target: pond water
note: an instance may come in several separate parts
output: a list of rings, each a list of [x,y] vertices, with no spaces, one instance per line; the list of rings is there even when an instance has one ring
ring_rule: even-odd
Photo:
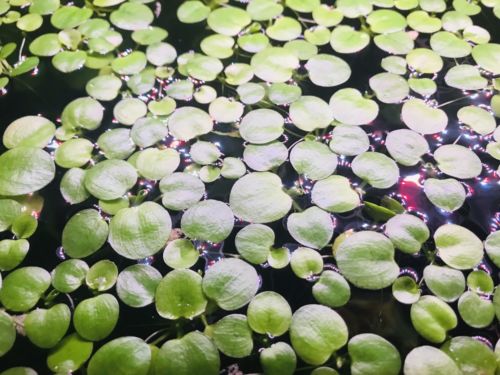
[[[350,168],[352,157],[342,158],[336,173],[349,177],[351,182],[365,191],[364,201],[379,204],[384,196],[389,196],[400,202],[410,212],[424,219],[432,233],[444,223],[455,223],[470,229],[483,241],[490,232],[500,228],[500,181],[495,169],[499,163],[483,150],[492,136],[480,136],[458,124],[455,112],[466,104],[489,104],[490,92],[482,92],[444,106],[450,122],[446,133],[426,137],[432,151],[441,144],[454,143],[474,149],[481,159],[485,168],[479,177],[464,182],[468,193],[465,204],[453,213],[447,213],[432,205],[424,196],[422,182],[427,177],[442,175],[437,169],[420,164],[414,167],[401,167],[401,177],[398,184],[388,189],[377,189],[361,185],[361,180],[353,174]],[[47,59],[42,59],[36,74],[25,75],[13,80],[4,95],[0,97],[0,134],[11,121],[22,116],[40,114],[49,119],[58,120],[65,105],[74,99],[85,95],[85,82],[97,73],[86,68],[66,75],[55,70]],[[427,342],[415,332],[410,320],[410,305],[401,304],[394,299],[390,288],[372,292],[352,287],[352,297],[348,304],[336,310],[346,321],[351,336],[365,332],[370,332],[383,336],[398,348],[403,358],[412,349]],[[40,192],[45,201],[39,220],[38,230],[30,240],[31,248],[22,265],[38,265],[50,271],[66,256],[61,251],[61,233],[68,219],[83,208],[92,208],[96,202],[91,199],[77,205],[66,204],[59,191],[59,184],[64,171],[59,169],[54,181]],[[354,87],[362,92],[369,90],[368,79],[381,70],[379,62],[384,55],[372,43],[360,53],[343,56],[354,73],[346,83],[333,88],[319,88],[304,81],[299,83],[304,95],[316,95],[328,101],[333,92],[344,87]],[[297,278],[289,268],[278,270],[262,266],[257,268],[262,280],[261,290],[273,290],[285,297],[294,311],[301,306],[315,302],[311,290],[314,282]],[[180,23],[174,14],[180,0],[161,2],[161,11],[154,23],[169,30],[168,40],[180,53],[198,49],[199,43],[208,33],[204,23],[189,25]],[[132,334],[144,339],[165,326],[165,321],[156,314],[154,304],[146,308],[134,309],[121,304],[119,324],[108,339]],[[13,350],[0,360],[0,370],[19,365],[30,366],[41,374],[46,374],[46,351],[36,348],[25,338],[19,337]],[[378,118],[365,128],[374,151],[386,152],[383,139],[387,131],[405,127],[399,116],[401,104],[383,104]],[[347,230],[369,229],[381,232],[383,223],[375,220],[365,208],[360,207],[347,214],[335,214],[335,237]],[[397,262],[407,274],[415,275],[419,281],[428,262],[424,254],[410,255],[397,252]],[[244,140],[215,134],[200,137],[218,143],[225,156],[241,157],[244,149]],[[474,329],[462,323],[449,333],[453,336],[481,336],[494,345],[499,337],[497,322],[484,329]],[[227,202],[233,181],[222,178],[206,185],[208,198]],[[261,371],[257,352],[241,361],[222,356],[222,368],[227,369],[235,362],[244,374]],[[114,260],[120,270],[136,262],[118,256],[107,243],[102,249],[86,259],[88,265],[104,258]],[[287,231],[285,219],[269,224],[276,234],[275,246],[287,246],[292,250],[296,243]],[[313,183],[298,176],[289,163],[284,163],[277,171],[285,186],[291,188],[299,179],[306,190]],[[447,87],[441,76],[436,79],[438,90],[434,98],[440,103],[450,102],[467,94]],[[215,260],[224,253],[235,254],[234,238],[241,225],[237,223],[231,235],[220,245],[210,249],[208,258]],[[490,10],[473,17],[475,23],[492,31],[499,23]],[[112,109],[116,101],[106,103],[105,117],[100,132],[106,127],[114,128]],[[13,25],[1,25],[0,40],[15,40],[16,31]],[[499,270],[487,259],[482,267],[490,272],[496,285],[499,281]],[[159,253],[149,261],[164,275],[168,270]],[[75,304],[93,294],[83,287],[71,295]],[[329,246],[321,251],[327,266],[334,263]],[[295,200],[303,209],[310,204],[310,195]],[[287,133],[286,145],[290,147],[300,138]],[[178,227],[181,214],[172,214],[173,228]],[[202,323],[196,320],[186,326],[203,330]],[[218,91],[228,96],[233,94],[219,84]],[[195,268],[205,268],[206,260],[201,258]],[[500,35],[492,34],[492,42],[499,42]],[[158,191],[153,189],[147,197],[157,197]],[[432,162],[432,154],[424,155],[425,161]],[[432,250],[434,244],[429,240],[425,245]],[[99,133],[87,135],[95,141]],[[211,316],[213,322],[225,314]],[[306,368],[307,364],[299,363],[298,368]],[[249,61],[243,56],[239,56],[240,61]],[[457,311],[456,301],[450,305]],[[59,300],[68,302],[62,294]],[[345,354],[345,348],[340,351],[340,355]]]

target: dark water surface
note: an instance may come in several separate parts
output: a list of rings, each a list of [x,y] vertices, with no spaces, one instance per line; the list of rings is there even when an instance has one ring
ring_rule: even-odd
[[[465,181],[470,195],[462,208],[452,214],[444,213],[428,202],[418,181],[437,172],[419,167],[401,167],[402,176],[399,184],[392,189],[382,190],[365,187],[365,201],[379,203],[382,196],[389,195],[402,202],[408,210],[413,211],[426,220],[431,232],[444,223],[451,222],[469,228],[482,240],[500,225],[500,189],[499,178],[494,171],[499,163],[482,151],[487,143],[487,137],[480,137],[458,126],[455,112],[463,105],[489,102],[485,92],[472,99],[466,99],[444,107],[450,119],[447,134],[440,135],[444,138],[426,136],[433,151],[440,143],[452,143],[461,135],[457,143],[474,148],[486,166],[478,179]],[[54,121],[59,117],[65,105],[77,97],[85,96],[85,82],[97,73],[87,69],[65,75],[52,68],[49,59],[43,59],[35,76],[26,75],[13,80],[8,88],[8,94],[0,97],[0,133],[16,118],[27,115],[40,114]],[[402,358],[414,347],[426,343],[411,326],[409,307],[394,300],[390,288],[379,291],[365,291],[352,287],[352,298],[346,306],[337,310],[346,321],[351,337],[359,333],[370,332],[378,334],[389,340],[400,350]],[[59,183],[64,171],[59,169],[56,179],[40,193],[45,199],[45,206],[40,217],[38,230],[30,240],[31,248],[22,265],[38,265],[50,271],[61,261],[55,250],[60,246],[62,229],[69,218],[83,208],[91,207],[96,202],[89,200],[80,205],[72,206],[65,203],[59,192]],[[384,56],[373,44],[356,55],[341,56],[351,65],[353,74],[349,81],[339,87],[324,89],[301,83],[304,95],[310,94],[323,97],[327,101],[334,91],[343,87],[355,87],[362,91],[368,90],[368,78],[381,71],[379,61]],[[273,290],[283,295],[294,310],[305,304],[315,303],[310,290],[314,283],[296,278],[289,268],[278,270],[262,267],[259,271],[262,278],[262,290]],[[197,48],[201,39],[209,34],[203,25],[184,25],[176,20],[175,11],[181,0],[163,2],[161,16],[153,23],[170,31],[167,41],[175,46],[179,54]],[[121,313],[118,325],[107,341],[119,336],[134,335],[144,338],[167,325],[166,321],[158,316],[153,305],[146,308],[134,309],[120,304]],[[45,363],[47,351],[38,349],[19,335],[15,346],[0,362],[0,370],[19,365],[31,366],[41,374],[49,373]],[[405,127],[399,119],[400,105],[382,105],[379,117],[366,131],[371,134],[371,142],[375,150],[385,152],[384,143],[375,140],[386,131]],[[381,224],[374,221],[360,208],[348,215],[336,215],[337,221],[334,237],[348,229],[359,229],[368,227],[380,230]],[[499,338],[496,321],[491,327],[482,330],[472,329],[463,324],[449,333],[453,336],[462,335],[480,335],[494,344]],[[211,135],[204,139],[217,140],[225,156],[242,156],[243,148],[241,141],[227,137]],[[233,181],[222,179],[207,185],[208,197],[227,201]],[[91,265],[101,259],[110,259],[116,262],[120,270],[134,262],[117,256],[107,244],[103,249],[85,260]],[[411,268],[420,277],[427,262],[423,255],[412,256],[397,252],[399,266]],[[236,362],[243,373],[259,372],[258,353],[254,349],[254,355],[241,361],[223,357],[223,369]],[[489,29],[493,39],[500,37],[493,33],[498,22],[488,9],[474,18],[474,23]],[[437,81],[439,89],[435,97],[438,102],[442,103],[464,95],[461,91],[445,87],[440,76]],[[282,221],[270,224],[276,234],[276,247],[295,242],[288,234]],[[286,186],[290,186],[299,178],[291,168],[284,166],[277,171]],[[15,26],[1,25],[0,40],[4,42],[12,40],[16,34]],[[105,119],[100,129],[117,126],[111,123],[114,102],[106,103]],[[338,173],[350,177],[355,184],[361,182],[350,173],[349,158],[338,169]],[[237,227],[224,244],[224,252],[235,253],[234,242]],[[73,294],[75,304],[92,294],[83,286]],[[153,265],[164,274],[169,270],[158,253]],[[486,269],[492,269],[494,281],[498,283],[499,274],[492,264],[485,264]],[[187,322],[186,327],[204,329],[199,321]],[[180,214],[172,216],[174,227],[178,226]],[[323,249],[322,255],[331,255],[330,249]],[[307,198],[302,198],[298,204],[307,205]],[[292,137],[287,141],[290,145],[298,139]],[[59,296],[61,302],[67,302],[64,296]],[[204,268],[204,260],[200,260],[199,266]],[[217,320],[219,316],[213,314],[210,318]],[[257,350],[260,344],[257,339],[255,345]],[[431,241],[426,245],[432,249]],[[331,258],[324,263],[333,262]],[[429,154],[428,161],[433,162]],[[456,302],[452,306],[456,311]]]

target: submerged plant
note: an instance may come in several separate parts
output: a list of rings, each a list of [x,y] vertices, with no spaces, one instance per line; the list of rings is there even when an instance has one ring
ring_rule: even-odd
[[[34,114],[18,118],[4,128],[0,166],[0,354],[16,367],[0,367],[1,375],[42,373],[133,374],[205,374],[261,372],[267,375],[310,374],[494,374],[500,370],[500,347],[495,326],[500,318],[498,213],[484,219],[489,228],[462,220],[460,213],[477,204],[473,192],[487,186],[498,199],[500,97],[498,93],[500,46],[486,28],[475,24],[479,16],[500,17],[499,1],[337,0],[334,4],[313,0],[188,1],[164,2],[109,0],[63,4],[53,0],[0,1],[1,29],[15,23],[32,55],[13,67],[6,60],[16,47],[9,42],[0,49],[1,74],[12,77],[49,62],[59,73],[91,73],[81,90],[86,93],[65,105],[58,120]],[[31,239],[45,215],[60,206],[46,192],[54,186],[64,207],[65,226],[55,234],[60,245],[55,255]],[[25,336],[46,357],[46,368],[17,358],[18,336]],[[374,296],[377,319],[365,326],[354,319],[351,312]],[[168,34],[183,24],[201,32],[194,46],[184,45]],[[381,324],[386,314],[408,332],[402,340]],[[409,305],[402,313],[383,312],[388,288],[392,304]],[[29,255],[43,250],[58,263],[52,269]],[[164,13],[177,17],[177,25],[163,25]],[[0,77],[0,89],[9,81]]]

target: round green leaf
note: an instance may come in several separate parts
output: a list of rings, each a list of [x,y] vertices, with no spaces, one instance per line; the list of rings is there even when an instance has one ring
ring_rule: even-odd
[[[229,259],[222,259],[208,269],[203,279],[203,290],[206,296],[216,302],[218,306],[225,310],[230,311],[238,309],[246,305],[255,295],[259,287],[259,278],[254,268],[247,263],[238,259],[233,258]]]
[[[496,360],[494,352],[484,343],[471,337],[463,336],[459,336],[453,338],[445,343],[440,349],[452,358],[462,374],[466,375],[481,374],[487,374],[492,375],[495,373],[496,365]]]
[[[249,326],[246,316],[241,314],[231,314],[220,319],[217,323],[210,327],[211,331],[211,335],[217,348],[224,354],[233,358],[243,358],[249,355],[253,348],[252,332]]]
[[[400,164],[404,166],[413,166],[421,161],[421,157],[429,151],[429,145],[424,137],[416,132],[408,129],[398,129],[391,132],[387,135],[385,145],[391,157],[395,159]]]
[[[247,310],[248,322],[252,330],[260,334],[265,334],[276,337],[282,335],[288,331],[292,316],[292,311],[286,299],[276,292],[266,291],[255,296],[250,303]]]
[[[105,259],[94,264],[88,271],[85,278],[87,286],[92,289],[98,291],[105,291],[111,289],[115,285],[118,275],[118,269],[115,262]]]
[[[452,359],[444,352],[432,346],[421,346],[412,350],[405,359],[404,366],[404,375],[433,375],[437,373],[452,375],[458,375],[462,374]]]
[[[43,188],[51,182],[55,175],[55,165],[50,155],[41,149],[28,147],[17,147],[6,152],[0,155],[0,195],[8,196],[12,196],[32,193]]]
[[[83,258],[92,254],[101,248],[106,241],[108,234],[108,226],[106,222],[96,210],[92,209],[87,209],[79,212],[75,215],[67,222],[62,234],[62,245],[65,251],[70,257],[77,258]]]
[[[375,188],[382,189],[388,188],[397,183],[400,174],[399,169],[395,162],[390,158],[383,154],[378,152],[364,152],[355,157],[351,164],[354,174],[366,181]]]
[[[246,221],[257,223],[265,223],[275,221],[285,216],[291,208],[292,202],[291,198],[282,190],[282,184],[280,179],[277,175],[267,172],[257,172],[248,174],[237,181],[233,186],[230,194],[229,203],[234,215]]]
[[[191,319],[205,312],[207,301],[202,290],[202,277],[194,271],[188,270],[174,270],[170,272],[161,280],[156,289],[155,299],[156,309],[159,315],[167,319],[175,320],[181,318]]]
[[[162,203],[167,208],[175,210],[182,210],[190,207],[196,204],[203,196],[205,192],[205,187],[202,181],[195,176],[189,174],[187,173],[177,172],[163,178],[159,183],[160,190],[163,194]]]
[[[8,274],[3,281],[0,291],[0,301],[4,307],[8,310],[16,312],[24,312],[29,310],[36,305],[43,294],[50,286],[51,278],[49,273],[41,267],[24,267],[15,270]]]
[[[351,294],[350,287],[348,283],[342,275],[334,271],[326,270],[322,272],[320,277],[313,287],[312,289],[312,293],[315,299],[322,304],[334,308],[343,306],[349,301]]]
[[[294,213],[289,216],[287,222],[287,228],[290,234],[295,240],[304,245],[314,248],[320,249],[327,245],[333,235],[334,225],[331,217],[329,214],[317,207],[313,206],[299,213]]]
[[[444,267],[433,265],[428,265],[424,270],[423,274],[426,285],[432,293],[446,302],[452,302],[458,299],[465,289],[465,278],[462,272],[445,266]]]
[[[458,269],[470,269],[477,265],[481,260],[483,256],[483,244],[475,234],[469,230],[461,226],[453,224],[445,224],[438,228],[434,234],[434,240],[440,256],[448,266]]]
[[[401,360],[400,355],[396,347],[382,337],[374,334],[367,333],[356,335],[350,339],[348,345],[348,352],[351,359],[351,374],[356,375],[375,375],[379,374],[394,375],[399,374],[401,367]]]
[[[387,221],[385,228],[385,233],[391,240],[396,248],[406,253],[417,253],[420,249],[423,243],[429,238],[430,234],[428,227],[423,221],[414,215],[404,214],[398,214]]]
[[[239,254],[247,261],[254,264],[262,264],[267,260],[270,250],[274,243],[275,237],[273,230],[267,226],[260,224],[251,224],[241,229],[236,235],[235,240],[235,247]]]
[[[117,323],[119,315],[119,306],[118,302],[114,296],[110,294],[102,294],[95,297],[84,300],[78,304],[74,312],[73,319],[73,324],[78,334],[85,339],[92,341],[99,341],[109,336],[114,329]]]
[[[152,255],[159,251],[165,244],[170,236],[171,228],[171,219],[169,213],[161,206],[153,202],[146,202],[138,206],[120,210],[112,219],[110,223],[108,241],[115,251],[126,258],[133,259],[141,259]]]
[[[78,370],[91,356],[93,348],[93,343],[82,339],[78,334],[74,333],[63,338],[56,347],[52,349],[47,357],[47,365],[52,371],[60,373],[71,372]]]
[[[49,144],[55,133],[55,125],[49,120],[40,116],[24,116],[10,123],[5,130],[3,136],[3,143],[6,148],[26,147],[43,148]]]
[[[314,365],[320,365],[326,362],[333,353],[347,343],[348,335],[348,330],[344,321],[340,315],[330,308],[320,305],[311,304],[300,307],[293,315],[290,328],[290,337],[292,345],[297,354],[304,362]]]
[[[495,317],[495,311],[493,303],[489,300],[482,299],[479,295],[471,291],[467,291],[462,295],[458,301],[458,310],[461,317],[468,326],[475,328],[484,328],[490,325],[493,321]]]
[[[229,236],[234,225],[234,218],[231,209],[224,203],[214,200],[206,200],[195,204],[186,211],[182,217],[181,226],[184,233],[189,237],[193,239],[208,241],[216,243],[222,241]]]
[[[89,362],[87,370],[88,375],[99,375],[105,373],[113,373],[117,375],[147,375],[151,361],[151,349],[144,341],[136,337],[129,336],[127,337],[121,337],[108,342],[98,349]]]
[[[267,143],[276,139],[283,133],[284,119],[278,112],[270,109],[257,109],[248,113],[242,118],[239,129],[242,138],[249,142],[257,144],[262,144]]]
[[[448,122],[448,118],[445,112],[441,109],[430,107],[422,99],[411,99],[403,104],[401,115],[403,121],[408,128],[421,134],[432,134],[442,132],[446,127]]]
[[[57,265],[51,274],[52,278],[52,286],[57,290],[63,293],[71,293],[80,287],[84,281],[89,268],[86,262],[78,259],[69,259]]]
[[[447,304],[435,296],[426,295],[420,298],[416,303],[412,305],[410,313],[412,323],[416,331],[427,340],[433,343],[442,343],[446,338],[448,331],[456,327],[457,323],[457,318],[452,308]]]
[[[0,311],[0,357],[6,354],[13,346],[16,339],[16,335],[17,335],[15,326],[13,320],[10,315],[3,311]]]
[[[155,292],[160,280],[162,279],[161,274],[158,270],[151,266],[144,264],[136,264],[128,267],[121,271],[117,278],[116,289],[119,299],[127,305],[133,307],[143,307],[153,303]]]
[[[168,125],[170,133],[176,138],[182,140],[188,140],[207,133],[211,131],[213,127],[213,122],[210,116],[205,112],[198,108],[186,106],[188,107],[177,108],[169,118]]]
[[[265,374],[268,375],[294,375],[297,361],[295,351],[285,342],[278,342],[271,345],[271,346],[260,351],[260,362]]]
[[[291,104],[289,111],[290,117],[294,125],[298,128],[304,131],[310,132],[316,129],[328,127],[333,120],[333,111],[323,99],[313,96],[303,96]]]
[[[84,181],[86,189],[94,196],[99,199],[106,200],[110,200],[118,198],[122,196],[131,188],[135,185],[137,178],[137,171],[128,163],[121,160],[106,160],[97,164],[90,169],[86,171]]]
[[[482,166],[481,161],[477,155],[471,150],[464,146],[453,144],[447,144],[439,147],[434,153],[434,158],[437,162],[440,170],[450,176],[462,179],[467,179],[476,177],[480,175],[482,171]]]
[[[322,87],[331,87],[341,85],[349,79],[351,75],[351,70],[348,64],[343,60],[335,56],[328,54],[317,54],[309,59],[305,66],[305,67],[309,73],[310,80],[316,85]]]
[[[40,348],[50,348],[55,346],[65,335],[69,327],[71,319],[71,313],[69,307],[65,304],[58,304],[48,309],[36,309],[27,314],[24,323],[24,328],[27,336],[31,342]]]
[[[392,284],[399,274],[399,268],[397,264],[394,260],[394,247],[391,241],[386,237],[379,233],[371,231],[362,231],[353,234],[345,239],[338,248],[335,254],[338,267],[346,279],[356,286],[365,289],[375,290],[384,288]]]
[[[466,192],[464,186],[458,181],[452,178],[444,179],[440,180],[432,178],[428,178],[424,184],[424,192],[428,199],[437,207],[448,212],[452,212],[460,208],[463,204],[466,198]]]
[[[190,240],[186,239],[176,239],[169,242],[163,254],[163,259],[166,264],[171,268],[176,269],[189,268],[196,264],[198,260],[200,255],[198,251]]]

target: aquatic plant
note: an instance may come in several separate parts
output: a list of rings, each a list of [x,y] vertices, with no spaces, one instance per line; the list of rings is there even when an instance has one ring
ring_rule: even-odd
[[[21,35],[22,45],[10,40],[0,48],[0,88],[9,96],[9,79],[48,64],[62,74],[93,73],[81,89],[86,94],[65,104],[59,119],[34,113],[8,123],[3,133],[0,171],[0,356],[9,360],[1,375],[48,373],[127,374],[206,374],[258,372],[268,375],[310,374],[494,374],[500,372],[500,348],[496,326],[500,317],[500,254],[499,215],[483,218],[489,225],[487,234],[461,219],[460,212],[476,202],[473,193],[483,185],[494,191],[492,204],[498,204],[500,145],[499,45],[480,20],[500,18],[500,3],[496,0],[337,0],[334,4],[317,0],[225,0],[169,2],[99,0],[62,4],[57,0],[0,0],[0,33]],[[355,294],[377,302],[368,306],[379,317],[411,325],[402,341],[380,324],[362,326],[348,313]],[[32,239],[47,212],[65,217],[62,232],[53,227],[59,246],[55,252]],[[195,30],[195,49],[168,38],[175,25],[163,24],[160,15],[167,13]],[[42,351],[47,367],[35,368],[28,355],[15,351],[25,336],[32,351]],[[405,315],[384,312],[384,293],[402,306]],[[58,261],[52,269],[29,255],[35,251]],[[66,205],[61,213],[46,192],[53,187]]]

